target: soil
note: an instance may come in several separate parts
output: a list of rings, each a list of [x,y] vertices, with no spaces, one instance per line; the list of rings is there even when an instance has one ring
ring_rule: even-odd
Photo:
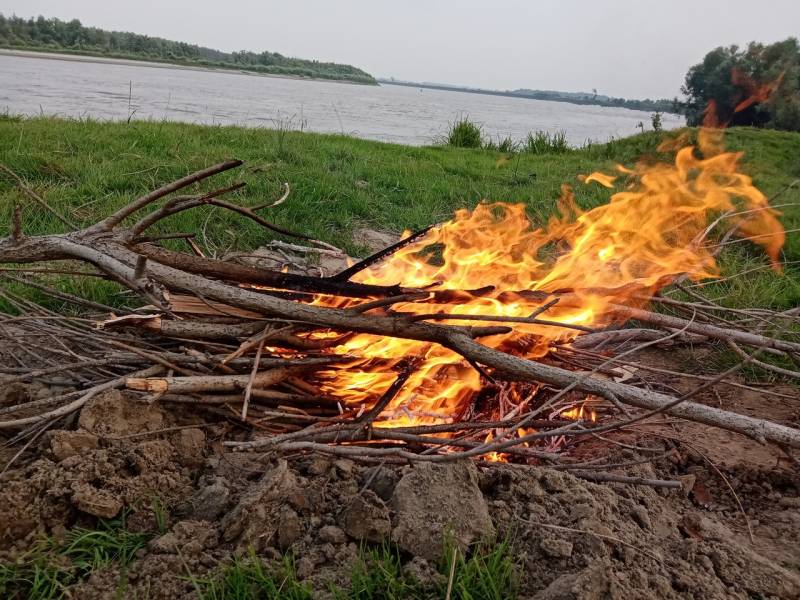
[[[252,549],[270,560],[292,553],[300,579],[311,582],[319,598],[328,597],[331,583],[346,584],[361,543],[394,542],[401,550],[409,572],[433,580],[446,535],[465,548],[479,540],[509,537],[518,566],[520,598],[543,600],[606,598],[800,598],[800,477],[797,466],[776,450],[732,434],[679,421],[582,443],[569,451],[583,459],[602,458],[604,463],[630,463],[651,455],[661,458],[615,470],[621,474],[682,480],[684,490],[592,483],[556,469],[485,463],[418,464],[410,466],[368,465],[317,455],[280,456],[273,453],[224,453],[220,441],[233,435],[228,423],[206,424],[198,413],[145,403],[117,391],[94,397],[65,429],[45,433],[0,478],[0,561],[7,561],[33,545],[42,534],[58,536],[75,525],[89,526],[128,510],[128,527],[140,531],[157,531],[156,507],[162,505],[168,514],[165,533],[154,538],[127,570],[126,597],[173,598],[196,597],[187,575],[204,576],[235,554]],[[719,386],[700,400],[800,427],[800,394],[792,387],[768,388],[789,397],[768,396],[754,391]],[[106,568],[69,590],[74,598],[115,598],[120,572]],[[37,387],[0,384],[0,406],[42,394]],[[688,383],[662,376],[658,383],[680,389]],[[664,364],[664,357],[654,354],[637,359]],[[2,465],[19,449],[2,449]]]

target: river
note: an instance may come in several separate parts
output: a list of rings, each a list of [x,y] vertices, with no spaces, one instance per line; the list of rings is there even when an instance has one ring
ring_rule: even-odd
[[[14,114],[35,115],[39,114],[110,120],[143,119],[272,128],[285,127],[325,133],[339,133],[368,139],[414,145],[432,144],[442,137],[450,122],[463,115],[480,124],[485,134],[495,140],[507,137],[523,140],[529,131],[542,130],[553,132],[564,130],[570,143],[579,146],[588,140],[601,141],[637,133],[640,121],[650,128],[650,114],[640,111],[457,92],[386,85],[368,86],[336,82],[300,80],[231,71],[185,68],[161,64],[56,55],[33,56],[3,51],[0,55],[0,110]],[[663,115],[664,128],[680,127],[684,119],[674,115]]]

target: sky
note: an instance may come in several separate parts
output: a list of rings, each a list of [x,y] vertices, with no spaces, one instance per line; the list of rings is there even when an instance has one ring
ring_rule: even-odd
[[[193,0],[0,0],[0,13],[78,19],[85,25],[147,34],[224,50],[272,51],[295,57],[350,63],[378,77],[456,84],[496,89],[528,88],[567,91],[589,91],[630,98],[671,98],[679,94],[686,70],[717,45],[744,44],[752,40],[768,43],[800,34],[800,0],[769,0],[758,3],[742,0],[305,0],[230,0],[224,1]]]

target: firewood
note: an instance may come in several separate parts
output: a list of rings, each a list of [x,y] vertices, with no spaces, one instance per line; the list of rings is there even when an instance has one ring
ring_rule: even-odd
[[[654,313],[637,306],[612,305],[616,324],[631,318],[654,326],[634,333],[604,332],[585,325],[539,317],[547,311],[581,306],[581,299],[571,291],[497,290],[494,285],[471,290],[431,289],[361,283],[349,278],[427,234],[428,228],[329,278],[282,273],[160,248],[146,231],[165,217],[206,204],[240,214],[269,229],[294,236],[332,252],[334,247],[273,225],[256,213],[270,204],[244,208],[218,198],[243,186],[239,183],[206,194],[175,196],[145,215],[141,212],[160,200],[199,181],[239,166],[241,161],[227,161],[179,179],[137,199],[92,226],[62,234],[28,236],[16,221],[9,237],[0,238],[0,263],[32,263],[68,260],[88,263],[141,298],[147,309],[101,320],[94,331],[85,321],[63,317],[2,291],[24,315],[7,321],[25,333],[18,346],[45,363],[25,365],[20,358],[16,379],[34,380],[66,370],[52,362],[67,355],[81,387],[51,401],[60,407],[33,415],[0,422],[0,428],[16,428],[60,418],[79,409],[98,390],[120,387],[165,402],[191,404],[251,427],[265,427],[261,419],[273,419],[270,438],[226,443],[236,451],[268,446],[285,451],[315,451],[374,460],[422,460],[440,462],[504,452],[520,460],[557,460],[557,455],[525,445],[556,438],[578,438],[611,431],[661,413],[740,433],[785,448],[800,448],[800,429],[692,402],[691,397],[735,372],[732,368],[680,398],[602,377],[618,357],[593,362],[588,372],[577,372],[517,355],[524,336],[512,337],[513,343],[492,347],[482,342],[533,325],[565,331],[564,339],[577,339],[575,353],[599,339],[608,344],[648,340],[637,349],[663,342],[680,343],[716,339],[750,348],[741,364],[765,364],[756,357],[766,352],[797,358],[800,344],[780,338],[780,327],[770,334]],[[408,370],[395,364],[396,383],[361,406],[326,395],[323,382],[362,360],[347,354],[347,342],[358,333],[379,339],[418,341],[423,348],[447,352],[476,370],[483,385],[497,387],[502,377],[537,390],[546,388],[549,398],[536,409],[518,404],[518,414],[500,419],[469,420],[466,414],[447,414],[448,423],[422,414],[419,428],[398,427],[393,419],[409,418],[410,408],[395,405],[395,395],[413,376],[415,356],[404,356]],[[577,391],[608,399],[612,410],[621,404],[646,410],[609,423],[564,422],[539,414],[548,404]],[[528,301],[539,307],[527,316],[447,314],[439,308],[485,297],[494,302]],[[0,414],[43,409],[47,402],[22,404]],[[336,299],[337,308],[313,302],[317,294]],[[111,307],[84,301],[85,308],[103,312]],[[791,315],[769,313],[768,318],[783,324]],[[699,304],[691,310],[702,315],[715,308]],[[243,404],[241,416],[231,414],[230,404]],[[61,340],[68,351],[52,345],[52,339]],[[140,218],[132,227],[124,224],[131,218]],[[417,307],[430,303],[424,313]]]

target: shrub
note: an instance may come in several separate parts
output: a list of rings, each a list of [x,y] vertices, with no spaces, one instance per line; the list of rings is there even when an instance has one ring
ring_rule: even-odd
[[[526,139],[523,147],[525,152],[536,154],[555,154],[568,152],[572,149],[568,143],[566,138],[566,134],[562,129],[552,134],[548,131],[538,131],[529,133]]]
[[[450,124],[449,130],[446,137],[445,142],[449,146],[465,148],[480,148],[483,144],[482,130],[478,125],[470,121],[467,116],[462,116],[457,120]]]

